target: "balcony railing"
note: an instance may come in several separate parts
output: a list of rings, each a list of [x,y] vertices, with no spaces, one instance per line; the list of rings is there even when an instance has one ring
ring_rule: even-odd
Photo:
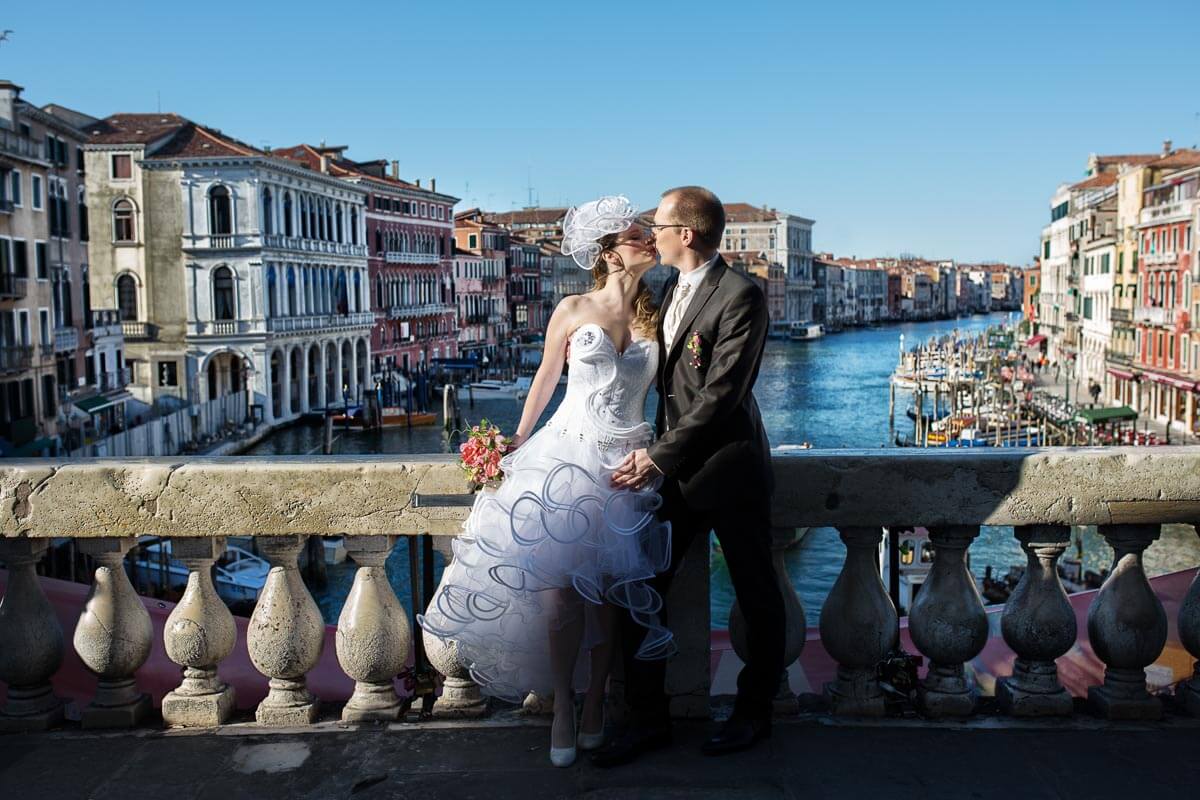
[[[137,676],[153,648],[184,668],[182,684],[162,700],[162,720],[169,726],[219,727],[230,721],[235,697],[217,674],[235,647],[238,628],[212,587],[211,571],[229,536],[251,535],[272,566],[245,637],[245,646],[267,692],[255,715],[262,726],[307,726],[319,719],[319,699],[334,701],[344,722],[395,721],[401,705],[392,684],[411,656],[409,626],[383,572],[398,535],[458,536],[470,502],[455,457],[349,456],[319,460],[258,458],[80,461],[14,460],[0,465],[0,506],[6,515],[0,553],[9,570],[5,608],[9,610],[0,678],[11,686],[1,719],[7,729],[43,729],[62,722],[66,705],[50,685],[64,660],[64,631],[35,571],[53,538],[72,538],[96,563],[98,579],[81,610],[72,641],[77,657],[98,679],[94,704],[82,710],[82,724],[132,727],[146,721],[150,709]],[[998,707],[1011,717],[1073,716],[1075,704],[1060,680],[1055,661],[1073,648],[1096,654],[1105,674],[1086,677],[1091,712],[1108,720],[1155,719],[1163,713],[1163,700],[1148,691],[1146,667],[1170,671],[1181,709],[1200,716],[1200,672],[1193,677],[1191,660],[1200,658],[1200,581],[1194,582],[1172,621],[1147,580],[1142,561],[1166,522],[1192,524],[1200,503],[1200,447],[1143,448],[1115,458],[1113,450],[996,450],[984,453],[826,451],[775,459],[777,494],[771,513],[777,565],[798,527],[835,527],[846,547],[842,569],[820,613],[821,647],[839,666],[825,692],[834,716],[884,716],[886,691],[878,667],[898,646],[898,611],[880,579],[878,556],[883,528],[927,527],[933,549],[931,571],[908,612],[908,634],[929,668],[911,696],[925,718],[968,717],[977,713],[975,675],[967,668],[998,628],[1017,661],[997,683]],[[711,675],[708,537],[695,537],[666,602],[680,653],[667,664],[673,714],[707,716]],[[367,601],[346,604],[339,622],[337,660],[355,684],[352,696],[313,698],[306,680],[325,646],[320,612],[296,571],[307,535],[341,536],[358,569],[354,587]],[[141,534],[171,537],[173,553],[188,569],[188,589],[162,628],[160,644],[121,564]],[[1009,526],[1027,561],[998,626],[990,623],[966,562],[983,526]],[[1112,571],[1091,602],[1086,630],[1080,630],[1056,568],[1076,525],[1095,525],[1115,552]],[[448,679],[438,706],[484,713],[478,690],[452,646],[426,635],[426,656]],[[807,637],[803,608],[789,581],[783,581],[789,661],[797,660]],[[1165,651],[1172,622],[1189,657]]]
[[[93,340],[99,337],[123,335],[120,313],[117,309],[92,309],[91,314],[91,329]]]
[[[44,142],[20,135],[13,131],[0,129],[0,152],[19,157],[45,161],[45,155]]]
[[[28,279],[25,277],[21,277],[9,272],[0,272],[0,299],[20,299],[26,297]]]
[[[418,317],[450,312],[455,310],[453,306],[446,304],[432,303],[412,306],[406,305],[395,305],[388,308],[386,316],[390,319],[408,319]]]
[[[1133,322],[1133,313],[1131,309],[1113,308],[1110,311],[1110,320],[1113,322]]]
[[[266,319],[266,330],[273,332],[315,331],[325,329],[340,329],[362,327],[368,327],[374,324],[374,314],[370,312],[357,312],[346,314],[333,314],[270,318]]]
[[[385,251],[384,255],[386,263],[406,264],[419,264],[424,265],[440,263],[442,257],[438,254],[420,253],[415,253],[396,251]]]
[[[1182,309],[1150,306],[1137,306],[1134,311],[1134,321],[1143,324],[1168,327],[1173,326],[1187,315],[1186,311]]]
[[[99,377],[99,387],[100,391],[105,393],[118,392],[125,389],[131,381],[131,372],[128,367],[100,374]]]
[[[54,352],[58,353],[74,351],[79,347],[79,341],[78,330],[74,327],[63,326],[54,329],[53,338]]]
[[[279,234],[267,234],[262,237],[264,246],[269,248],[293,250],[297,251],[352,256],[367,256],[367,249],[365,245],[334,242],[304,238]]]
[[[1139,222],[1143,225],[1157,223],[1163,223],[1177,219],[1181,220],[1188,219],[1194,211],[1196,202],[1194,199],[1189,199],[1156,205],[1144,208],[1140,212]]]
[[[140,321],[125,321],[121,323],[123,336],[126,341],[153,341],[158,339],[158,327],[152,323]]]
[[[0,214],[4,214],[11,215],[14,211],[15,206],[13,201],[11,200],[0,198]]]
[[[1158,266],[1177,263],[1178,259],[1178,254],[1172,250],[1167,252],[1145,253],[1140,256],[1143,265],[1148,266]]]
[[[1105,361],[1110,364],[1127,367],[1133,365],[1133,354],[1117,351],[1110,348],[1105,350]]]
[[[7,374],[19,373],[31,368],[34,348],[30,345],[5,345],[0,347],[0,373]]]

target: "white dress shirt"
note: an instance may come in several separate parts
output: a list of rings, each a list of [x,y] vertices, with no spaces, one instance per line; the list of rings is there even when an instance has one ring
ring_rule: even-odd
[[[720,255],[715,253],[714,256],[696,269],[686,273],[681,272],[667,309],[664,321],[664,339],[667,350],[671,349],[680,324],[700,284]]]

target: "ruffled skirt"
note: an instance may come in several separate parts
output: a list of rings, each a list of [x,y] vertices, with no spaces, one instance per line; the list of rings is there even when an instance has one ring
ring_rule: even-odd
[[[460,658],[485,693],[518,703],[529,693],[549,694],[553,683],[549,653],[549,632],[561,617],[562,589],[570,589],[581,598],[589,620],[582,648],[595,647],[601,634],[593,613],[605,602],[621,608],[647,630],[636,657],[648,659],[668,657],[675,649],[672,634],[658,621],[663,599],[646,581],[668,568],[671,558],[670,526],[655,516],[662,501],[654,486],[637,491],[615,490],[610,483],[613,468],[632,450],[648,444],[648,436],[599,444],[595,439],[554,425],[553,421],[502,461],[505,477],[497,489],[480,492],[462,533],[453,542],[454,561],[446,568],[435,596],[418,622],[428,634],[457,643]],[[588,658],[579,658],[578,686]]]

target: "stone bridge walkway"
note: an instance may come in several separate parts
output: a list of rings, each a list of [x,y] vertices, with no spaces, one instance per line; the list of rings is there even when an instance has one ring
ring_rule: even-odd
[[[348,730],[327,722],[305,731],[265,733],[252,725],[233,725],[219,732],[56,733],[0,736],[0,798],[162,800],[273,798],[481,798],[581,797],[586,798],[839,798],[1001,798],[1011,800],[1046,798],[1193,798],[1200,792],[1200,721],[1175,719],[1154,725],[1100,723],[1085,719],[1018,726],[986,719],[956,724],[896,720],[859,724],[832,722],[825,716],[778,723],[773,738],[754,751],[724,758],[704,758],[697,750],[712,723],[677,724],[675,746],[625,768],[598,771],[584,760],[570,769],[553,769],[547,759],[548,731],[543,721],[395,725],[386,729]]]

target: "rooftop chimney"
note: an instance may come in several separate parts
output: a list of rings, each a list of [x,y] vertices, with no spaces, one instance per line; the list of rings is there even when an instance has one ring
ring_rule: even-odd
[[[416,179],[415,185],[419,188],[421,187],[421,181],[420,179]]]
[[[5,127],[12,130],[16,130],[16,120],[15,103],[23,89],[19,86],[7,80],[0,80],[0,127]]]
[[[323,153],[320,157],[320,171],[324,174],[328,174],[329,170],[329,156]]]
[[[394,179],[400,179],[399,164],[398,160],[391,160],[391,177]]]
[[[1167,155],[1171,153],[1172,149],[1172,140],[1168,139],[1163,141],[1163,155]]]
[[[431,178],[430,181],[430,189],[431,191],[436,193],[436,178]]]

